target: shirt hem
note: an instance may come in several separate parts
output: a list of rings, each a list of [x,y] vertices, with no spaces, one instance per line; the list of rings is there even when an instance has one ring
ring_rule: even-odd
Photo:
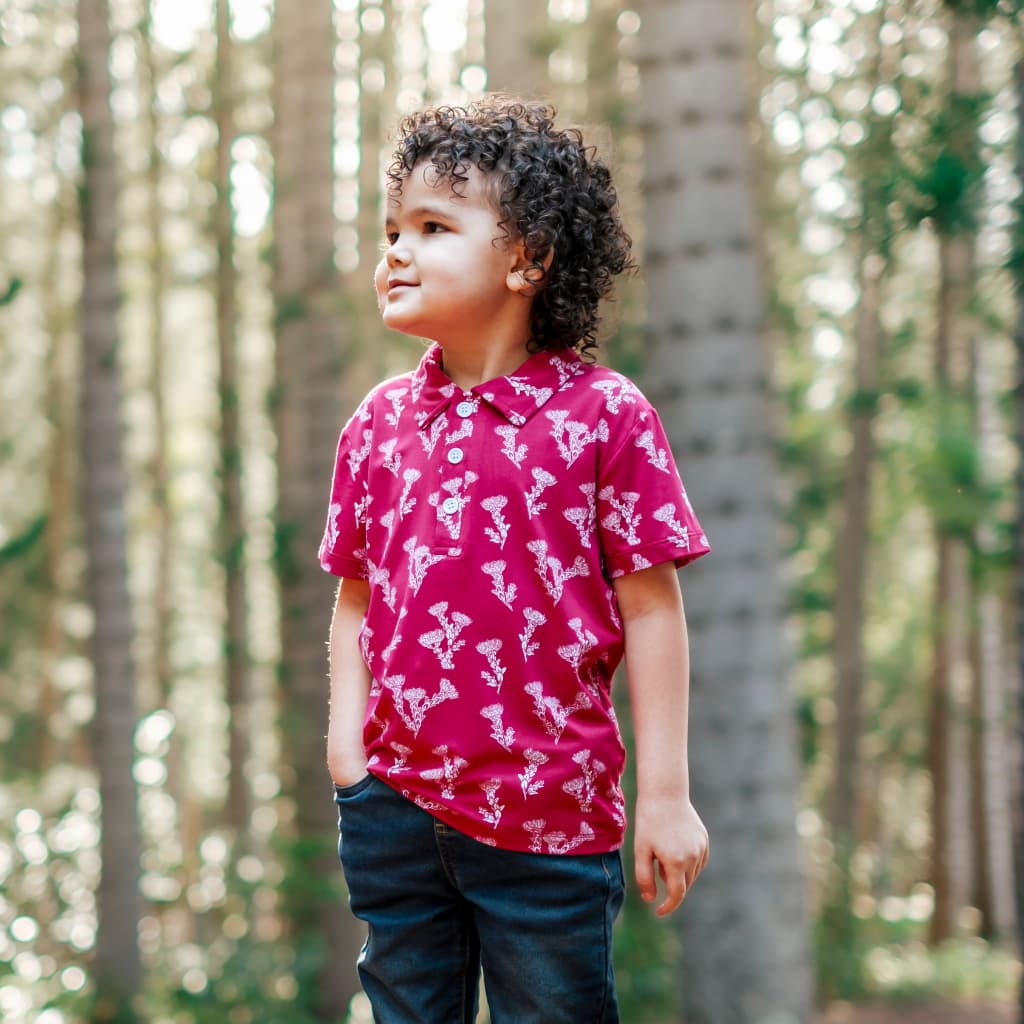
[[[500,833],[482,838],[483,834],[467,830],[465,817],[451,812],[448,808],[429,798],[436,805],[429,810],[421,807],[424,812],[459,832],[462,836],[485,845],[512,852],[540,854],[544,856],[597,855],[615,852],[621,849],[624,843],[625,833],[624,827],[613,836],[607,832],[598,832],[596,828],[594,837],[563,851],[531,848],[531,844],[528,840],[521,843],[510,842]],[[405,799],[419,807],[411,792],[405,792],[395,781],[371,767],[367,772]]]

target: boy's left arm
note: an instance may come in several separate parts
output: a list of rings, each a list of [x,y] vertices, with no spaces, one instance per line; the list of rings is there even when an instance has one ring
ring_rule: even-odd
[[[636,880],[643,897],[648,903],[657,897],[654,863],[668,891],[656,914],[663,917],[677,908],[708,860],[708,832],[690,801],[687,740],[689,677],[687,634],[682,598],[674,565],[668,562],[619,577],[613,581],[624,629],[625,657],[633,720],[637,781],[637,800],[634,818],[634,847]]]

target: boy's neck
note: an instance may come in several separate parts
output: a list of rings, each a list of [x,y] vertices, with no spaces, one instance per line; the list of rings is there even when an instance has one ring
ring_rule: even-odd
[[[448,345],[442,342],[442,368],[458,387],[467,392],[478,385],[490,380],[511,374],[521,366],[531,356],[526,340],[501,345],[481,347],[477,345],[469,348]]]

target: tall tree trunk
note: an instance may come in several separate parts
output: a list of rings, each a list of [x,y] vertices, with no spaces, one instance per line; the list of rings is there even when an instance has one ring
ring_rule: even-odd
[[[547,4],[544,0],[523,0],[519,3],[510,3],[505,0],[485,0],[485,49],[488,90],[506,92],[530,98],[546,97],[550,87],[547,71],[546,31],[548,27]]]
[[[880,285],[886,261],[876,252],[865,252],[859,261],[860,295],[855,334],[856,390],[851,412],[852,443],[843,495],[843,522],[838,539],[835,632],[837,704],[835,775],[831,821],[835,841],[847,851],[855,844],[859,795],[859,749],[864,675],[863,636],[865,612],[864,606],[868,557],[872,467],[876,450],[873,429],[879,380],[880,334]]]
[[[851,444],[843,495],[843,518],[837,542],[837,573],[834,625],[837,706],[835,768],[831,815],[832,834],[845,870],[858,838],[859,812],[863,811],[860,747],[863,711],[865,600],[869,560],[872,493],[872,471],[877,449],[874,431],[881,377],[883,330],[881,322],[882,284],[887,275],[891,225],[887,210],[889,199],[885,183],[890,179],[893,156],[891,118],[868,116],[868,137],[858,146],[855,158],[860,187],[860,252],[857,267],[859,298],[854,332],[854,390],[849,409]],[[898,70],[902,47],[884,48],[878,41],[885,14],[870,20],[867,36],[872,42],[872,59],[867,80],[885,80]]]
[[[972,835],[975,843],[974,872],[971,901],[982,913],[981,933],[988,938],[1009,941],[1015,929],[1013,890],[1014,875],[1011,819],[1009,721],[1006,646],[1004,636],[1004,599],[986,564],[997,546],[993,517],[987,516],[975,529],[975,548],[982,563],[980,572],[974,573],[978,591],[971,623],[971,651],[973,686],[970,720],[970,736]],[[987,485],[993,478],[993,453],[1001,437],[997,372],[992,353],[992,338],[980,337],[972,348],[972,367],[975,419],[981,484]]]
[[[386,0],[374,8],[383,15],[383,26],[371,35],[364,30],[360,36],[359,145],[361,158],[358,172],[359,202],[358,230],[359,272],[363,283],[362,291],[377,315],[376,304],[371,290],[367,284],[379,258],[383,232],[383,179],[380,158],[387,128],[384,118],[389,118],[394,107],[395,83],[398,73],[391,44],[393,36],[391,0]],[[383,74],[383,82],[377,77]]]
[[[387,360],[388,346],[369,343],[371,339],[380,336],[382,328],[374,290],[370,284],[380,254],[384,231],[384,175],[381,159],[392,124],[399,72],[395,51],[395,11],[391,0],[385,0],[377,9],[383,16],[382,28],[371,35],[364,31],[360,35],[359,145],[360,161],[358,174],[359,206],[357,225],[359,263],[355,273],[347,276],[344,292],[353,314],[351,321],[354,334],[361,340],[359,366],[355,373],[347,375],[351,382],[348,393],[362,392],[392,373]]]
[[[1016,307],[1015,342],[1015,439],[1017,452],[1016,491],[1016,522],[1013,565],[1014,617],[1016,668],[1014,675],[1017,683],[1016,702],[1015,743],[1017,750],[1017,776],[1014,782],[1013,814],[1016,924],[1019,945],[1024,948],[1024,758],[1019,757],[1024,745],[1024,198],[1018,197],[1016,211],[1017,225],[1014,291]],[[1016,63],[1014,70],[1017,132],[1016,171],[1019,180],[1024,180],[1024,57]],[[1024,1024],[1024,978],[1021,979],[1018,994],[1019,1020]]]
[[[333,313],[335,285],[333,193],[333,64],[335,43],[330,0],[311,2],[279,6],[275,21],[275,263],[278,471],[277,561],[281,592],[282,655],[280,680],[287,780],[296,802],[296,855],[305,861],[294,866],[297,884],[290,887],[289,915],[296,938],[322,943],[316,1000],[323,1020],[343,1020],[357,986],[355,963],[362,935],[340,901],[329,898],[341,879],[336,853],[337,823],[325,761],[324,739],[327,709],[326,643],[335,585],[316,563],[337,436],[345,414],[355,403],[342,392],[344,355]]]
[[[620,58],[619,47],[622,37],[616,25],[623,6],[618,0],[591,0],[589,13],[586,24],[587,43],[586,111],[588,121],[610,126],[617,132],[625,127],[627,98],[623,96],[620,78]]]
[[[170,509],[170,478],[167,456],[169,430],[165,396],[164,348],[166,342],[164,304],[169,274],[163,227],[163,208],[160,194],[163,181],[163,159],[158,142],[160,124],[156,96],[159,85],[159,67],[152,43],[152,8],[148,3],[139,30],[142,71],[146,78],[147,102],[143,103],[149,151],[146,173],[147,201],[146,214],[151,282],[149,317],[150,353],[149,393],[153,402],[154,437],[152,461],[149,466],[154,506],[156,553],[152,602],[154,620],[153,629],[154,672],[160,704],[168,705],[173,681],[170,647],[174,609],[171,571],[173,544]]]
[[[936,538],[935,628],[929,754],[933,794],[931,878],[936,897],[930,931],[931,942],[940,942],[953,934],[958,910],[967,903],[970,873],[969,800],[969,739],[966,723],[970,686],[969,615],[970,602],[969,555],[964,539],[939,526]],[[974,235],[964,230],[939,230],[939,305],[936,324],[935,364],[941,427],[969,397],[970,327],[966,312],[972,290],[974,271]],[[949,75],[951,102],[978,94],[978,75],[974,19],[957,14],[953,16],[949,50]],[[962,138],[952,140],[960,150],[969,151],[973,140]],[[972,128],[960,126],[960,134]]]
[[[231,149],[234,138],[235,83],[228,0],[216,0],[217,59],[214,72],[213,103],[218,132],[216,155],[217,197],[214,220],[218,258],[216,296],[219,369],[220,443],[220,554],[224,572],[226,597],[225,644],[226,697],[230,715],[228,821],[243,846],[250,813],[247,766],[250,694],[250,667],[248,655],[244,554],[245,525],[242,498],[242,469],[236,348],[237,303],[231,180]]]
[[[645,135],[648,315],[650,348],[648,380],[715,551],[711,558],[685,570],[683,581],[690,625],[692,676],[691,747],[694,799],[710,828],[712,857],[679,916],[683,937],[682,992],[687,1024],[744,1024],[776,1019],[807,1020],[811,999],[809,956],[795,823],[797,782],[793,710],[782,643],[784,602],[776,552],[775,475],[764,350],[762,294],[757,263],[748,120],[747,11],[737,0],[649,0],[640,6],[641,127]]]
[[[81,321],[83,353],[82,404],[82,471],[89,595],[95,617],[91,643],[96,699],[93,727],[94,753],[101,794],[101,879],[97,898],[99,925],[96,947],[95,973],[98,997],[96,1020],[130,1015],[130,1003],[140,988],[141,972],[137,933],[142,908],[139,887],[140,839],[135,785],[132,777],[133,736],[136,723],[135,676],[132,654],[133,631],[125,552],[123,430],[117,318],[119,295],[115,245],[118,221],[118,185],[110,104],[108,7],[105,0],[79,0],[80,109],[82,118],[84,183],[81,195],[83,278]]]
[[[148,148],[146,172],[146,219],[150,284],[148,329],[150,353],[147,393],[152,402],[153,433],[152,454],[148,469],[151,492],[155,565],[149,607],[152,618],[152,669],[158,706],[169,709],[173,702],[174,670],[170,651],[177,617],[173,573],[175,536],[171,505],[171,475],[168,457],[170,442],[165,351],[169,343],[165,305],[171,278],[161,194],[165,178],[164,158],[159,145],[161,118],[157,95],[161,80],[160,60],[153,44],[152,4],[146,4],[139,23],[140,73],[144,80],[146,101],[141,104]],[[201,809],[194,793],[190,792],[182,755],[182,734],[175,726],[168,740],[166,791],[174,801],[182,850],[182,861],[177,874],[185,885],[199,873],[199,846],[202,836]],[[186,902],[181,909],[187,928],[186,935],[194,940],[196,916]]]
[[[63,616],[68,595],[67,550],[73,524],[71,514],[75,504],[71,497],[75,484],[73,451],[75,428],[73,411],[74,377],[69,358],[70,327],[67,307],[58,284],[64,278],[60,242],[66,230],[73,201],[68,203],[68,192],[62,190],[54,206],[52,226],[48,241],[45,311],[47,333],[50,340],[46,369],[46,414],[53,428],[48,454],[47,479],[47,516],[45,540],[46,589],[39,643],[45,669],[41,674],[36,716],[37,730],[36,769],[42,773],[59,761],[80,760],[81,750],[68,751],[66,738],[55,734],[51,726],[60,706],[60,692],[57,680],[58,665],[64,652]]]
[[[936,945],[953,935],[957,913],[967,899],[967,868],[965,847],[959,840],[966,825],[968,740],[965,725],[965,674],[970,671],[966,616],[968,557],[962,539],[941,535],[937,539],[936,601],[934,655],[929,737],[929,759],[932,782],[932,841],[930,874],[935,897],[929,940]]]

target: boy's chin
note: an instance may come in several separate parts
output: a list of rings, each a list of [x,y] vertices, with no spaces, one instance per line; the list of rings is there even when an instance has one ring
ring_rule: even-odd
[[[412,320],[393,314],[389,316],[386,308],[382,313],[382,323],[390,330],[407,335],[415,337],[423,337],[425,336],[419,328],[419,324]]]

